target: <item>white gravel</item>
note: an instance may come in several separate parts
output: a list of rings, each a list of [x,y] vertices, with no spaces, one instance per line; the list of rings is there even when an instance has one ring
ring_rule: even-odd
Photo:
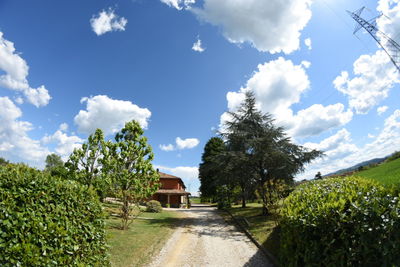
[[[178,227],[159,254],[149,266],[151,267],[182,266],[216,266],[220,267],[225,266],[273,266],[264,255],[247,237],[246,235],[236,230],[234,226],[228,225],[218,214],[214,208],[201,206],[193,206],[190,210],[181,209],[177,211],[184,213],[181,227]]]

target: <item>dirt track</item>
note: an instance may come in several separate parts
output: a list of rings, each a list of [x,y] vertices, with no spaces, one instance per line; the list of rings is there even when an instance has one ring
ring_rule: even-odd
[[[248,238],[242,233],[237,231],[234,227],[227,224],[224,221],[213,208],[205,206],[194,206],[189,210],[178,210],[184,214],[182,221],[182,226],[177,229],[154,261],[149,266],[153,267],[180,266],[216,266],[220,267],[225,266],[272,266],[268,260]]]

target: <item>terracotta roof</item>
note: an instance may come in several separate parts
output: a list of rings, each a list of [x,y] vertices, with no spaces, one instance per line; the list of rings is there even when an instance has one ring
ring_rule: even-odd
[[[170,178],[181,179],[181,178],[171,175],[161,172],[159,172],[160,178]]]
[[[190,195],[190,193],[185,191],[186,190],[170,189],[160,189],[155,193],[162,194],[177,194],[186,195]]]

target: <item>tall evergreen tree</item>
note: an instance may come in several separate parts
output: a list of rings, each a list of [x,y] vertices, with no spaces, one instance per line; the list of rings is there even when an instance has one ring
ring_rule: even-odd
[[[286,135],[283,128],[275,126],[273,118],[270,114],[264,114],[256,108],[256,103],[254,95],[250,92],[246,92],[246,97],[244,101],[236,112],[230,112],[231,119],[226,124],[226,131],[221,134],[227,142],[228,150],[233,151],[236,155],[236,164],[245,167],[246,171],[242,171],[241,178],[246,180],[249,187],[253,184],[257,185],[263,201],[263,215],[268,214],[268,202],[267,195],[268,185],[274,184],[266,182],[278,179],[285,180],[288,182],[293,181],[294,176],[300,172],[304,171],[305,165],[323,154],[320,150],[309,150],[299,145],[294,144]]]
[[[199,170],[200,188],[201,196],[205,198],[209,198],[212,200],[216,200],[217,196],[217,189],[219,181],[221,175],[220,169],[217,163],[220,155],[224,152],[226,148],[224,142],[221,138],[217,137],[213,137],[206,143],[202,157],[202,163],[200,163]]]

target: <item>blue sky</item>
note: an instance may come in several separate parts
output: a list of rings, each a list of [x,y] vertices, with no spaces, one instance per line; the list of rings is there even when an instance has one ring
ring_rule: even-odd
[[[192,193],[198,190],[197,169],[205,143],[220,129],[227,118],[226,111],[235,111],[246,90],[254,91],[260,110],[273,114],[277,124],[284,126],[296,143],[326,151],[327,156],[310,165],[297,179],[312,178],[317,171],[326,173],[399,150],[400,136],[399,74],[390,61],[369,35],[361,31],[353,36],[354,21],[344,12],[368,6],[363,16],[370,19],[382,11],[385,15],[377,20],[378,28],[400,42],[400,5],[398,0],[358,1],[332,0],[275,0],[271,1],[251,0],[186,0],[62,1],[40,0],[36,1],[0,0],[0,156],[15,162],[24,162],[40,168],[44,167],[44,159],[50,153],[58,153],[66,160],[72,150],[86,140],[88,135],[98,127],[103,129],[111,139],[127,120],[139,120],[155,153],[154,164],[163,171],[182,177]]]

